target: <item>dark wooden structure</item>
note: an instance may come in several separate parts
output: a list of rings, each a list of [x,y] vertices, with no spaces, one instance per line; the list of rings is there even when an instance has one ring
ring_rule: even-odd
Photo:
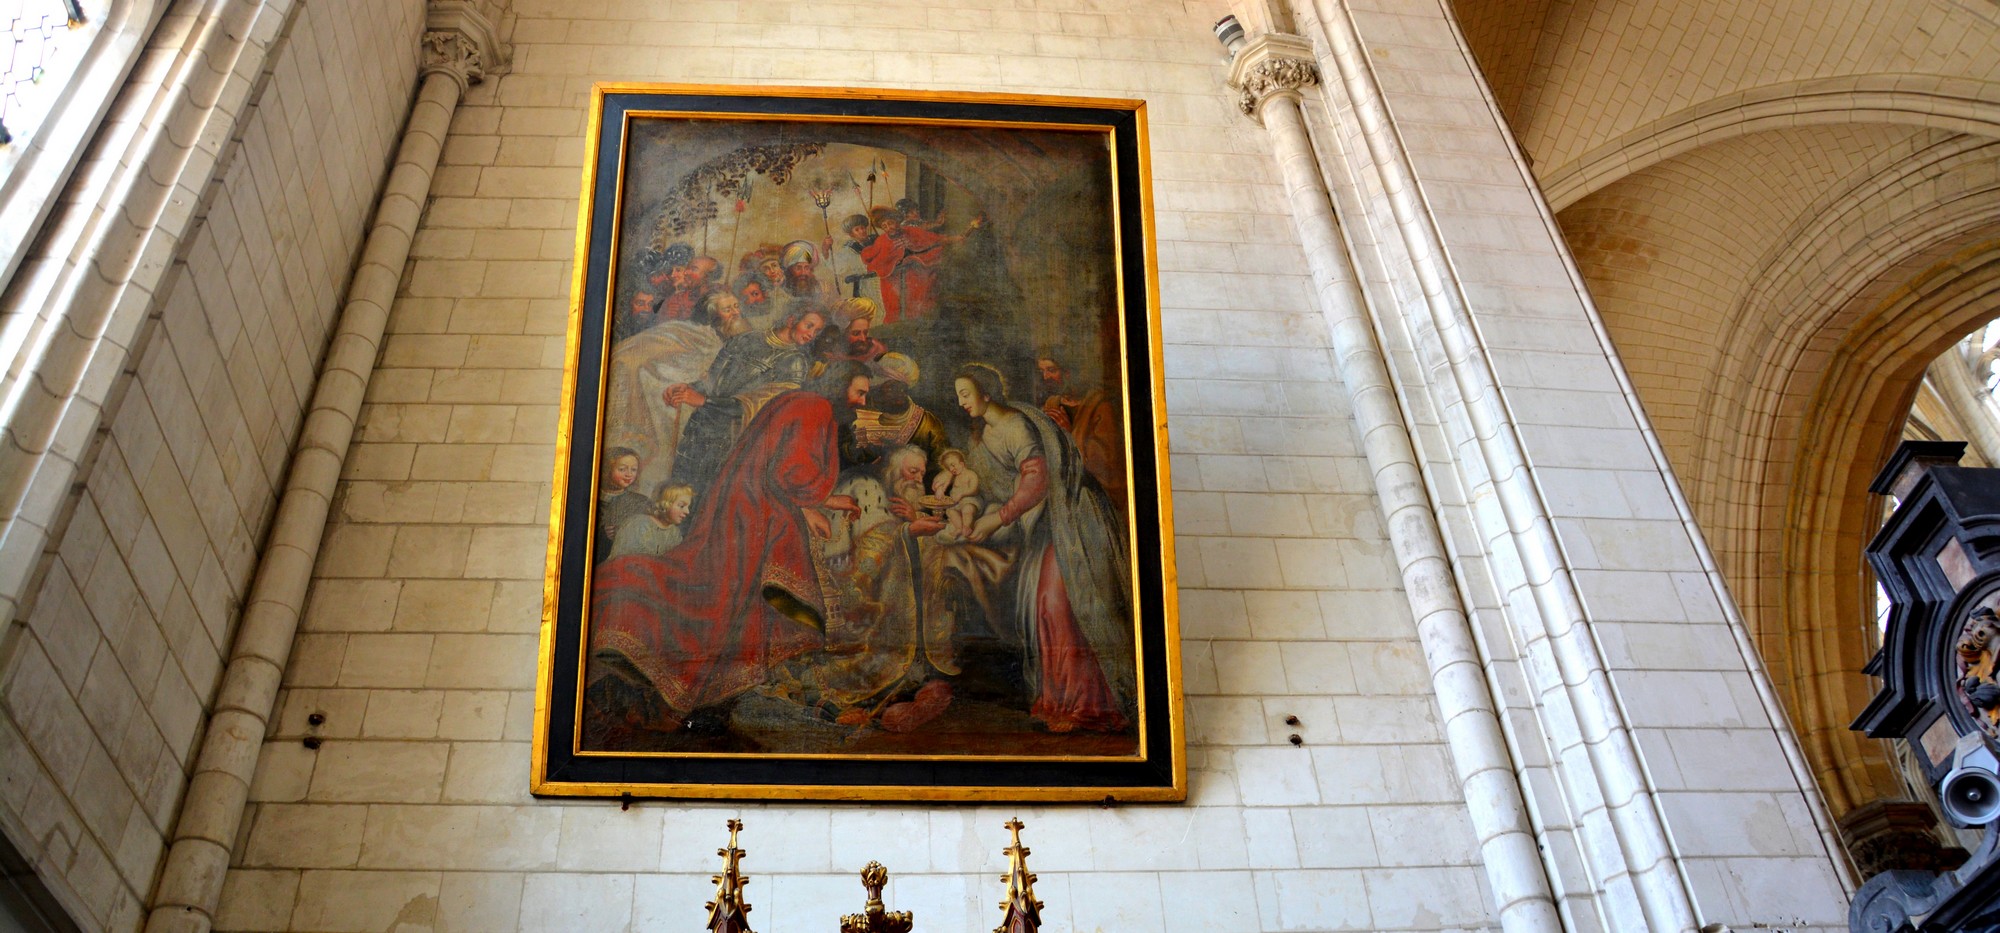
[[[1869,489],[1899,500],[1894,512],[1866,549],[1867,558],[1892,605],[1879,650],[1864,671],[1881,679],[1881,689],[1852,725],[1871,737],[1906,740],[1953,823],[1984,834],[1976,850],[1956,868],[1887,870],[1866,879],[1850,908],[1850,929],[1872,933],[1935,933],[2000,930],[2000,836],[1993,818],[2000,813],[2000,782],[1993,781],[1993,750],[2000,747],[2000,684],[1994,679],[2000,654],[2000,621],[1992,610],[2000,604],[2000,470],[1957,466],[1965,444],[1954,442],[1904,442]],[[1936,836],[1915,831],[1914,845],[1936,844]]]

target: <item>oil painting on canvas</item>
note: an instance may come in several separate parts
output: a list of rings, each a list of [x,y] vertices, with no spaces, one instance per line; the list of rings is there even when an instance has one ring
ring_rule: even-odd
[[[998,115],[967,102],[875,101],[836,114],[780,96],[765,111],[744,113],[744,99],[670,108],[637,94],[617,119],[603,118],[596,184],[614,203],[592,205],[580,271],[571,425],[551,567],[551,629],[574,628],[549,663],[565,675],[562,757],[584,766],[621,762],[617,786],[706,784],[843,787],[925,784],[958,766],[976,787],[1011,769],[1038,792],[1067,767],[1089,787],[1130,785],[1137,774],[1177,783],[1179,717],[1168,622],[1154,329],[1143,219],[1143,178],[1137,158],[1137,121],[1104,121],[1095,107],[1016,107]],[[765,781],[771,765],[790,761],[795,777]]]

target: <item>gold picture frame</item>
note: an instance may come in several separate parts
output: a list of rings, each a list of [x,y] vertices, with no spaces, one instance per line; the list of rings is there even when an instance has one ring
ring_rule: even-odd
[[[1186,763],[1152,210],[1143,101],[877,90],[598,83],[593,90],[578,225],[539,652],[531,790],[538,795],[891,800],[1176,801],[1186,796]]]

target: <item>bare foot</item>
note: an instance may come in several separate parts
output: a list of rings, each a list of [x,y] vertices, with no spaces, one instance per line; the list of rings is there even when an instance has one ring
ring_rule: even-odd
[[[1129,727],[1129,722],[1123,715],[1113,712],[1092,717],[1078,718],[1067,715],[1047,715],[1034,711],[1034,716],[1041,721],[1046,731],[1052,734],[1067,734],[1078,731],[1109,733],[1121,732]]]
[[[866,724],[870,717],[866,709],[857,707],[844,710],[837,716],[836,723],[845,726],[858,726]]]
[[[882,726],[887,731],[901,733],[909,732],[940,716],[951,704],[953,693],[950,683],[940,680],[933,680],[923,685],[911,700],[888,707],[882,714]]]

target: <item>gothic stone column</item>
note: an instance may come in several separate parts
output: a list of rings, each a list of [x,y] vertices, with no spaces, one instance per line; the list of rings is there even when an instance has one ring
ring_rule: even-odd
[[[1353,266],[1301,110],[1300,89],[1319,82],[1309,43],[1296,36],[1264,35],[1235,54],[1229,83],[1241,93],[1240,106],[1268,130],[1322,310],[1328,321],[1341,384],[1349,394],[1367,461],[1428,664],[1445,731],[1498,915],[1508,933],[1562,929],[1512,758],[1508,750],[1439,529]]]
[[[448,4],[423,37],[422,83],[321,371],[239,627],[151,907],[147,933],[199,933],[210,930],[283,673],[287,663],[336,486],[407,257],[455,109],[467,86],[484,78],[497,45],[483,18],[467,4]]]
[[[1319,47],[1338,124],[1337,160],[1384,281],[1370,283],[1400,385],[1431,427],[1421,446],[1456,533],[1456,559],[1487,645],[1514,655],[1497,675],[1514,706],[1516,747],[1537,766],[1536,811],[1547,824],[1566,823],[1560,891],[1570,909],[1612,929],[1694,930],[1720,923],[1736,926],[1843,923],[1847,880],[1834,832],[1725,590],[1527,166],[1516,151],[1446,5],[1380,0],[1309,0],[1294,10]]]

